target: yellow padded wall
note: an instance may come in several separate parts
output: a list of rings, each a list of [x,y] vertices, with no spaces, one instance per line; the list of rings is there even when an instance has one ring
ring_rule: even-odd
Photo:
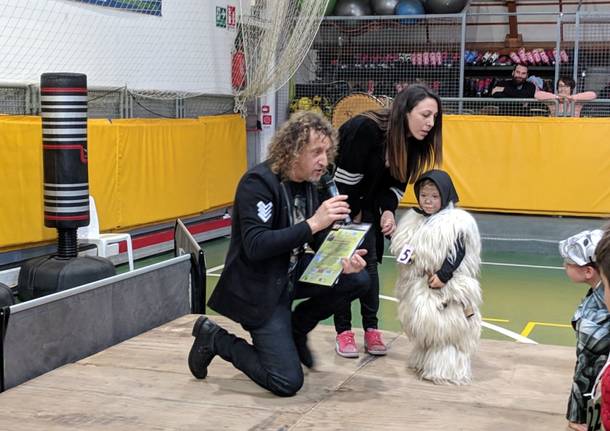
[[[443,117],[444,162],[442,167],[449,172],[460,195],[460,205],[466,208],[488,211],[551,214],[599,216],[610,216],[610,146],[607,141],[610,131],[610,118],[550,118],[530,117],[462,116],[453,115]],[[413,192],[410,186],[402,202],[408,206],[416,204]]]
[[[0,158],[1,162],[0,177],[0,248],[7,245],[32,243],[51,239],[56,236],[56,230],[44,228],[42,196],[43,190],[42,145],[41,139],[42,131],[40,117],[21,116],[17,117],[7,116],[0,116]]]
[[[119,200],[119,213],[114,213],[112,228],[131,226],[170,219],[180,215],[195,214],[207,208],[207,185],[204,178],[204,173],[209,160],[205,151],[204,130],[199,120],[150,120],[140,119],[114,121],[118,131],[118,192],[115,198]]]
[[[153,120],[149,119],[119,120],[88,120],[89,179],[90,191],[95,198],[102,230],[123,229],[201,213],[218,206],[231,204],[237,182],[247,167],[245,122],[238,114],[187,120]],[[0,117],[0,157],[4,164],[0,172],[0,251],[28,244],[51,240],[56,237],[56,230],[43,228],[42,195],[42,153],[40,117],[5,117]]]
[[[232,203],[236,187],[239,180],[247,168],[246,151],[246,133],[245,120],[237,115],[227,115],[212,117],[199,117],[203,124],[206,138],[206,153],[211,163],[206,164],[205,177],[207,181],[208,201],[208,207],[212,208]]]
[[[88,121],[88,136],[89,182],[90,194],[95,198],[101,230],[113,229],[118,219],[115,215],[120,214],[120,201],[118,185],[119,180],[118,161],[118,133],[119,129],[110,120],[94,119]]]

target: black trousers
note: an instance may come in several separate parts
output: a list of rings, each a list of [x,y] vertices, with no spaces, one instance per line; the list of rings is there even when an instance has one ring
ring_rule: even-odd
[[[359,298],[363,327],[365,330],[371,328],[378,329],[378,319],[377,315],[379,308],[379,283],[378,266],[376,246],[377,244],[375,228],[373,225],[365,237],[362,247],[368,251],[365,257],[367,263],[366,270],[369,276],[370,285]],[[352,317],[351,303],[343,306],[334,315],[334,321],[336,332],[339,333],[351,329],[351,323]]]
[[[319,322],[332,316],[337,310],[345,308],[356,298],[362,295],[369,285],[368,273],[362,270],[359,274],[341,275],[337,284],[333,288],[305,283],[296,283],[292,291],[286,290],[269,319],[261,326],[254,328],[243,326],[252,336],[252,344],[224,330],[219,331],[215,338],[214,346],[218,355],[231,363],[238,369],[242,371],[257,384],[279,396],[293,396],[303,385],[303,371],[294,341],[294,334],[301,336],[308,334]],[[300,274],[310,258],[302,258],[298,273]],[[292,300],[308,298],[298,303],[292,312]]]

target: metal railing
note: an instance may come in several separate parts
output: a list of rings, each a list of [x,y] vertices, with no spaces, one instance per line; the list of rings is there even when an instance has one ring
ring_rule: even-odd
[[[116,88],[93,87],[88,89],[88,118],[195,118],[201,116],[233,113],[234,102],[232,95],[203,95],[185,98],[161,98],[145,97],[132,93],[126,87]],[[39,95],[39,87],[32,85],[17,85],[9,83],[0,83],[0,115],[36,115],[40,114]]]
[[[355,112],[386,104],[405,86],[415,83],[424,83],[437,92],[444,101],[448,112],[463,114],[522,115],[600,116],[609,110],[604,108],[610,98],[610,24],[610,16],[580,11],[568,14],[553,12],[507,13],[471,13],[467,11],[462,14],[358,17],[327,17],[323,22],[310,51],[295,77],[295,89],[292,100],[286,102],[290,110],[318,109],[332,118],[338,110],[346,109]],[[595,91],[599,101],[582,103],[561,107],[559,102],[515,99],[495,99],[491,97],[493,87],[510,78],[515,64],[525,64],[542,90],[554,93],[560,78],[572,78],[575,82],[574,92]],[[540,23],[548,39],[540,42],[528,41],[523,47],[482,49],[475,23],[494,16],[505,17],[518,16],[526,23]],[[371,100],[361,97],[349,98],[354,95],[369,96]]]

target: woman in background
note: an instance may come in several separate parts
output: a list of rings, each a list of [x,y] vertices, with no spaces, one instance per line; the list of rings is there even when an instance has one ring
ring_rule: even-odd
[[[580,117],[581,110],[584,102],[594,100],[597,96],[595,92],[589,91],[573,94],[572,93],[575,87],[575,82],[572,78],[562,77],[558,81],[556,94],[544,91],[537,90],[535,94],[535,99],[542,101],[554,101],[548,104],[551,116],[568,117]],[[572,105],[574,108],[572,114]]]

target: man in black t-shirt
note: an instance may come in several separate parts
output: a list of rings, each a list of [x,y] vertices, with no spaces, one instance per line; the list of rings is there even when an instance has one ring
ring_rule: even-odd
[[[527,80],[528,76],[528,67],[524,65],[516,65],[513,71],[511,80],[504,81],[500,83],[492,89],[492,97],[497,98],[534,98],[536,91],[536,86]],[[529,115],[528,103],[510,102],[504,102],[499,106],[501,115]]]
[[[516,65],[513,71],[511,80],[505,81],[496,86],[492,90],[492,96],[496,98],[533,98],[536,91],[535,85],[527,81],[528,75],[528,67],[525,65]]]

